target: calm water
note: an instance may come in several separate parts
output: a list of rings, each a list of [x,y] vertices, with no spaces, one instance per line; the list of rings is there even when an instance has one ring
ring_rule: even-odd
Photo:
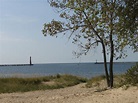
[[[95,76],[104,74],[104,65],[102,64],[86,63],[57,63],[53,64],[35,64],[32,66],[4,66],[6,67],[2,66],[0,68],[0,77],[24,77],[41,76],[53,75],[60,74],[70,74],[78,76],[90,78]],[[125,73],[127,70],[129,68],[134,65],[136,64],[134,63],[114,63],[114,73],[117,74]]]

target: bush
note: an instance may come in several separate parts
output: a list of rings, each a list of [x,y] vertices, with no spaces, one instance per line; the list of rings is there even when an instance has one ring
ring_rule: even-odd
[[[125,72],[124,81],[124,85],[128,85],[126,84],[133,85],[134,86],[138,84],[138,62],[136,65],[127,70],[126,74]]]

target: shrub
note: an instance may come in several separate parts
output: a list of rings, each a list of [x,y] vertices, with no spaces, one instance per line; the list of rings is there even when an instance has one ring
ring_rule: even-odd
[[[124,80],[124,84],[123,82],[124,85],[129,84],[130,85],[134,85],[134,86],[138,84],[138,63],[135,64],[137,65],[135,65],[126,71],[128,72],[125,73]]]

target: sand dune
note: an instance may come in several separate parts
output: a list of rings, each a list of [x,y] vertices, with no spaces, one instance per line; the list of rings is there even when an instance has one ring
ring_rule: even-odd
[[[96,88],[85,88],[84,85],[86,84],[80,84],[75,86],[66,88],[53,90],[37,91],[21,93],[10,93],[0,94],[0,103],[138,103],[138,88],[136,87],[130,87],[129,89],[125,90],[122,88],[115,89],[111,89],[104,91],[102,91],[98,92]]]

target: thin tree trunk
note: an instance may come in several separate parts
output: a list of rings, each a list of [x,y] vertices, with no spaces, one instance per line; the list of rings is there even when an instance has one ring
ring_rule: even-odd
[[[112,89],[113,85],[113,65],[114,51],[114,47],[112,37],[112,32],[111,30],[110,39],[111,46],[110,51],[110,68],[109,66],[110,73],[110,86]]]
[[[110,81],[108,73],[107,63],[106,56],[106,51],[105,46],[103,40],[100,36],[99,34],[98,36],[98,33],[94,28],[88,17],[85,12],[86,11],[83,12],[86,17],[87,21],[88,20],[90,27],[93,31],[97,37],[98,37],[101,42],[103,48],[103,52],[104,62],[105,74],[106,74],[107,86],[110,87]]]
[[[113,38],[112,34],[113,36],[113,24],[114,26],[113,19],[113,12],[110,12],[110,19],[111,17],[110,22],[110,31],[111,29],[109,37],[110,39],[110,65],[109,69],[110,73],[110,86],[112,89],[113,85],[113,63],[114,53],[114,49]],[[115,0],[111,0],[111,3],[115,2],[113,1]],[[112,9],[114,9],[114,7],[112,4]]]
[[[107,86],[110,87],[110,83],[108,71],[107,65],[106,52],[104,43],[102,41],[103,52],[104,62],[105,74],[106,74]]]

